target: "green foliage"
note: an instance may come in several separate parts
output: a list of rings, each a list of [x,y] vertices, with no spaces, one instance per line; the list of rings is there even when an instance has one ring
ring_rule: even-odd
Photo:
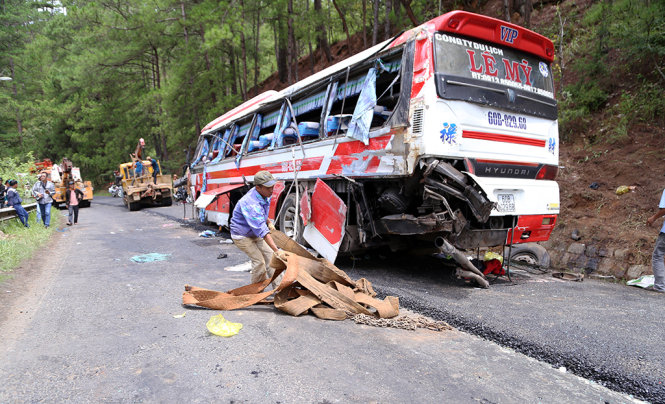
[[[0,262],[0,282],[4,280],[5,276],[3,274],[15,268],[25,259],[29,258],[38,248],[46,243],[54,229],[61,224],[61,218],[59,214],[53,214],[58,211],[53,210],[51,221],[51,225],[48,229],[36,222],[36,214],[30,211],[29,218],[30,228],[25,228],[17,218],[0,222],[0,231],[8,237],[0,242],[0,254],[3,258]]]
[[[29,191],[37,180],[37,173],[30,173],[30,169],[34,167],[35,160],[31,151],[21,156],[7,157],[0,158],[0,176],[3,180],[3,184],[6,180],[14,179],[18,181],[18,190],[21,191],[21,196],[25,203],[33,202],[31,197]]]
[[[581,19],[581,25],[569,24],[564,28],[568,39],[565,45],[564,54],[558,57],[568,60],[576,60],[571,66],[572,72],[566,73],[560,70],[560,75],[572,75],[576,80],[566,86],[560,99],[560,128],[563,139],[574,133],[584,133],[591,123],[592,115],[606,108],[609,100],[618,100],[612,108],[612,119],[608,124],[611,133],[606,138],[610,141],[629,136],[632,125],[638,123],[663,122],[658,112],[663,110],[663,89],[665,80],[665,2],[642,0],[618,0],[611,2],[600,2],[592,6]],[[551,31],[560,29],[555,22]],[[555,47],[559,47],[555,36]],[[555,67],[562,67],[555,62]]]

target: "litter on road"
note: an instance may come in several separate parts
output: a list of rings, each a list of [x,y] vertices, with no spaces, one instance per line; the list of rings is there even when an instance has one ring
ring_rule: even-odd
[[[584,280],[584,276],[583,274],[567,272],[554,272],[553,271],[552,276],[559,279],[571,281],[576,281],[580,282]]]
[[[184,306],[196,306],[219,310],[231,310],[248,307],[258,303],[273,304],[279,310],[295,316],[311,312],[318,318],[332,320],[343,320],[351,316],[361,314],[381,318],[393,318],[399,314],[399,301],[397,297],[388,296],[383,300],[375,299],[376,294],[369,281],[364,278],[354,281],[344,272],[324,258],[315,258],[304,248],[279,231],[274,231],[270,233],[277,246],[283,250],[274,254],[271,266],[276,269],[272,278],[225,292],[214,291],[186,285],[182,298]],[[268,291],[264,290],[284,272],[282,280],[275,290]],[[266,299],[274,294],[273,300]]]
[[[173,315],[173,318],[182,318],[186,316],[186,312],[184,312],[181,314]]]
[[[222,314],[220,314],[211,317],[209,321],[206,324],[207,329],[212,333],[216,335],[226,337],[230,337],[237,334],[242,327],[242,323],[233,323],[224,318]]]
[[[172,255],[171,254],[151,253],[148,254],[138,255],[131,257],[131,261],[138,263],[143,263],[159,261],[163,261]]]
[[[214,237],[216,233],[210,230],[206,230],[200,233],[199,232],[199,237],[210,238]]]
[[[226,267],[224,269],[225,271],[242,272],[249,272],[251,269],[251,261],[248,261],[237,265]]]
[[[626,282],[626,285],[630,286],[634,286],[644,288],[653,288],[655,281],[654,275],[643,275],[636,279],[633,279]]]
[[[220,244],[233,244],[233,240],[231,239],[224,239],[224,238],[219,241]]]
[[[229,257],[228,256],[228,254],[224,253],[220,253],[217,257],[217,259],[221,259]]]

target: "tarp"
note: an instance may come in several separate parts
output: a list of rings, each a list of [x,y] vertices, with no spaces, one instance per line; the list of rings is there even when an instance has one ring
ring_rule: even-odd
[[[397,297],[388,296],[383,300],[378,300],[370,282],[363,278],[355,281],[328,261],[313,257],[308,251],[280,231],[272,231],[271,234],[277,246],[283,250],[273,256],[271,265],[275,270],[273,277],[257,283],[251,284],[225,292],[220,292],[186,285],[182,298],[182,303],[187,306],[196,306],[219,310],[231,310],[248,307],[258,303],[273,303],[277,309],[294,316],[300,315],[310,311],[319,318],[333,320],[345,320],[349,315],[362,314],[383,318],[392,318],[397,316],[399,311],[399,301]],[[264,290],[283,273],[283,277],[276,289],[269,291]],[[273,302],[265,299],[275,293]]]
[[[207,191],[203,192],[195,201],[195,206],[200,209],[204,209],[216,198],[220,195],[226,193],[230,191],[244,186],[244,184],[229,184]]]
[[[347,137],[350,137],[362,141],[365,145],[369,145],[369,131],[375,107],[377,103],[376,86],[376,77],[377,73],[376,68],[371,68],[367,75],[363,86],[351,120],[348,125]]]

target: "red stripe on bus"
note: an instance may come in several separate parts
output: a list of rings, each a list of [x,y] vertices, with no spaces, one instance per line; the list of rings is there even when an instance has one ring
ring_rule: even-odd
[[[380,163],[380,158],[373,156],[354,156],[368,150],[384,150],[387,146],[392,138],[392,134],[386,135],[370,139],[368,147],[360,141],[354,141],[339,144],[332,158],[326,174],[342,174],[342,170],[343,166],[348,166],[356,162],[360,159],[365,161],[370,160],[367,164],[365,172],[369,173],[376,172]],[[366,163],[360,163],[361,166]]]
[[[291,160],[282,162],[264,164],[252,166],[244,167],[237,169],[224,170],[208,172],[207,175],[208,180],[212,179],[229,178],[244,176],[252,176],[262,170],[266,170],[274,174],[279,174],[293,172],[293,164]],[[299,171],[312,171],[320,169],[324,157],[313,157],[298,161],[300,165]]]
[[[463,138],[467,138],[491,141],[517,144],[541,147],[545,147],[546,143],[546,140],[528,138],[517,136],[483,132],[471,131],[464,130],[462,136]]]

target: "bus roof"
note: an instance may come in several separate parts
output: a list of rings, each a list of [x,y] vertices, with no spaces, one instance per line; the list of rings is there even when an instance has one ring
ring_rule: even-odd
[[[345,69],[370,57],[384,48],[393,48],[401,45],[424,29],[431,33],[442,31],[458,34],[518,49],[535,55],[552,63],[554,56],[554,49],[552,41],[541,35],[520,26],[494,18],[464,11],[457,10],[444,14],[410,30],[406,31],[393,41],[387,40],[350,57],[304,79],[278,92],[271,90],[262,93],[225,113],[206,125],[201,131],[201,135],[206,135],[226,126],[241,117],[252,113],[266,103],[283,99],[312,84],[328,76]]]
[[[551,40],[539,34],[520,26],[501,20],[483,15],[458,10],[444,14],[402,34],[392,45],[396,46],[407,41],[415,32],[425,29],[430,33],[441,31],[457,34],[521,50],[535,55],[550,62],[554,60],[554,47]]]

